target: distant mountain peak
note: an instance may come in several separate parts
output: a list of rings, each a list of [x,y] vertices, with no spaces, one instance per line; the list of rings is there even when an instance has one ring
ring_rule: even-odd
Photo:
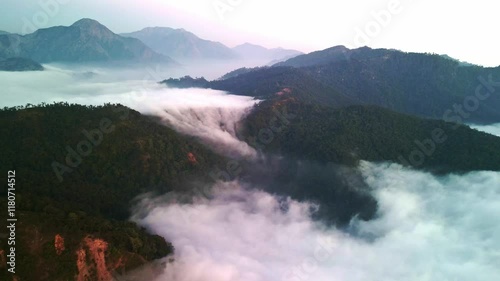
[[[291,58],[303,54],[302,52],[294,50],[290,50],[286,49],[280,47],[271,49],[258,45],[247,42],[242,44],[234,47],[233,50],[240,55],[239,56],[243,58],[250,59],[262,58],[266,59],[270,62],[274,62],[281,61],[286,58]]]
[[[140,30],[139,32],[146,31],[162,31],[162,30],[166,31],[170,31],[175,30],[175,29],[168,27],[154,26],[156,27],[146,27]]]
[[[40,29],[30,34],[18,38],[20,43],[15,46],[0,47],[0,58],[19,57],[23,57],[30,58],[42,63],[53,62],[90,62],[109,61],[160,62],[173,63],[173,60],[157,53],[152,50],[139,40],[131,38],[125,38],[114,33],[105,26],[94,19],[84,18],[77,21],[70,26],[58,26]]]
[[[88,18],[82,18],[71,25],[71,26],[78,27],[82,27],[99,26],[105,26],[101,24],[101,23],[95,20]]]
[[[332,47],[329,49],[336,50],[350,50],[350,49],[343,45],[338,45],[333,47]]]
[[[72,25],[70,26],[74,28],[79,28],[82,32],[82,34],[89,34],[93,36],[95,36],[99,38],[110,38],[116,36],[112,31],[105,26],[99,22],[95,20],[87,18],[86,18],[79,20]]]
[[[165,55],[171,56],[182,61],[182,60],[205,59],[223,59],[225,60],[238,58],[237,56],[232,50],[221,43],[203,39],[188,31],[182,28],[158,27],[148,27],[139,31],[122,34],[121,35],[128,37],[136,38],[142,41],[156,51]]]
[[[261,46],[247,42],[244,43],[237,46],[236,47],[246,46],[253,47],[263,47]]]

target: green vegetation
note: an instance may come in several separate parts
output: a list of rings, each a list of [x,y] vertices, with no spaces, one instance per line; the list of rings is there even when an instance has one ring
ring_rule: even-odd
[[[153,259],[172,253],[173,248],[160,237],[149,234],[134,224],[126,221],[130,217],[131,200],[146,192],[163,193],[173,190],[182,191],[188,187],[188,181],[197,180],[208,182],[206,172],[223,162],[221,158],[199,144],[193,139],[183,136],[164,126],[152,117],[144,116],[121,105],[85,106],[60,103],[31,107],[6,108],[0,111],[0,127],[1,167],[3,171],[16,169],[17,204],[19,243],[17,250],[19,266],[28,266],[23,270],[19,270],[20,280],[71,280],[76,273],[76,249],[86,235],[105,240],[109,244],[108,259],[113,262],[124,256],[129,257],[124,265],[117,266],[117,270],[131,269]],[[54,252],[54,234],[59,234],[65,238],[67,251],[58,257]],[[52,165],[56,162],[72,171],[60,170],[60,178]],[[80,155],[81,161],[76,161],[77,157],[73,153],[69,163],[66,158],[69,150],[73,150]],[[31,246],[33,235],[40,235],[40,241],[36,249]],[[6,193],[1,193],[0,204],[6,208]],[[91,148],[80,146],[86,142]],[[97,129],[103,134],[100,140]],[[188,153],[196,158],[195,163]]]
[[[291,90],[291,93],[283,93],[283,95],[292,97],[298,101],[308,103],[327,104],[338,107],[353,104],[355,101],[331,88],[315,80],[301,70],[288,67],[273,67],[271,68],[264,68],[239,75],[230,79],[211,81],[208,87],[214,89],[227,91],[233,94],[251,96],[264,99],[272,99],[277,97],[287,88]]]
[[[193,78],[189,76],[185,76],[177,79],[171,78],[164,80],[159,83],[165,84],[170,87],[177,88],[206,88],[208,85],[208,81],[204,78]]]
[[[316,160],[325,163],[330,162],[355,166],[360,160],[375,161],[391,161],[438,173],[457,172],[464,172],[476,170],[500,170],[500,138],[471,129],[467,126],[450,124],[443,121],[421,119],[371,106],[356,106],[337,108],[293,102],[283,102],[283,100],[270,100],[260,104],[246,120],[244,136],[258,136],[258,130],[265,127],[273,115],[273,107],[286,106],[288,111],[296,116],[283,132],[275,135],[274,141],[265,147],[266,151],[292,156],[298,159]],[[435,148],[428,144],[436,130],[444,141],[434,142]],[[417,156],[410,161],[410,157],[415,150],[422,152],[423,162]],[[423,150],[417,142],[425,145]]]
[[[248,73],[254,71],[262,69],[269,68],[265,66],[263,67],[259,67],[247,68],[245,67],[234,70],[229,72],[218,79],[219,80],[225,80],[231,78],[237,77],[239,75]]]
[[[17,200],[22,204],[28,201],[43,202],[49,205],[35,212],[23,211],[17,211],[18,221],[16,232],[16,275],[21,280],[74,280],[78,272],[76,251],[83,248],[87,250],[87,255],[91,255],[84,242],[85,237],[97,238],[106,241],[108,245],[105,257],[108,270],[117,274],[136,268],[154,259],[158,259],[173,253],[173,246],[165,241],[162,237],[150,234],[133,223],[124,221],[108,220],[101,217],[89,216],[82,211],[68,212],[49,207],[55,203],[47,199],[41,200],[31,196],[20,195]],[[55,247],[55,235],[60,235],[64,240],[64,250],[58,254]],[[2,270],[0,274],[1,280],[8,280],[6,271]],[[6,205],[5,200],[1,197],[1,206]],[[93,261],[87,260],[89,267],[93,265]],[[3,244],[1,249],[5,249]]]
[[[474,108],[474,110],[464,110],[471,115],[463,118],[463,122],[492,123],[500,122],[500,96],[496,93],[500,84],[500,67],[486,68],[474,65],[468,65],[446,57],[434,54],[407,53],[395,50],[362,48],[351,50],[341,47],[332,48],[293,58],[278,65],[298,68],[317,81],[338,91],[358,101],[357,104],[365,104],[376,105],[396,111],[417,116],[439,119],[443,119],[447,110],[454,110],[454,104],[466,109]],[[476,108],[477,101],[480,105]],[[482,87],[478,92],[478,87]]]

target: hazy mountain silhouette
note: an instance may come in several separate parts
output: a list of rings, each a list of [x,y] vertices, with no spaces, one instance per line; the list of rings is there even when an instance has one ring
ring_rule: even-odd
[[[303,54],[303,53],[299,51],[280,48],[276,48],[270,49],[257,45],[249,43],[245,43],[232,48],[240,57],[247,59],[262,59],[267,60],[270,62],[283,60],[283,59],[297,56]]]
[[[186,59],[234,59],[238,57],[232,50],[221,43],[202,39],[194,34],[183,29],[176,29],[165,27],[148,27],[136,32],[120,34],[123,36],[137,38],[146,44],[155,51],[179,60]]]
[[[108,28],[96,21],[91,19],[81,19],[69,27],[59,26],[42,29],[40,29],[33,33],[25,35],[10,34],[4,35],[0,35],[0,57],[6,58],[16,56],[27,57],[43,63],[54,62],[92,62],[115,61],[159,62],[170,63],[174,62],[171,58],[157,53],[152,50],[138,39],[122,37],[112,32]]]
[[[43,66],[37,62],[27,58],[16,57],[12,58],[9,58],[4,60],[0,60],[0,71],[40,71],[44,70]]]

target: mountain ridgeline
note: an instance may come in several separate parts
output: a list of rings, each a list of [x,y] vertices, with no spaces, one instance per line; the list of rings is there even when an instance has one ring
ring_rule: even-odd
[[[484,67],[464,64],[458,61],[443,56],[431,54],[407,53],[393,50],[362,48],[351,50],[341,47],[335,47],[330,49],[293,58],[277,65],[298,68],[311,77],[325,85],[332,87],[362,104],[376,105],[396,111],[422,117],[440,119],[448,121],[470,123],[493,123],[500,122],[500,67]]]
[[[136,38],[140,40],[157,52],[171,57],[177,60],[184,60],[207,59],[219,60],[236,59],[236,55],[232,50],[221,43],[202,39],[192,33],[182,29],[176,29],[165,27],[150,27],[134,32],[121,34],[122,36]]]
[[[242,58],[251,60],[252,59],[267,60],[271,63],[280,61],[295,57],[304,53],[294,50],[279,48],[274,48],[270,49],[257,45],[249,43],[244,43],[233,48],[233,51],[239,55]]]
[[[68,27],[50,27],[24,36],[0,32],[0,67],[9,71],[42,70],[40,63],[61,62],[79,63],[132,61],[139,62],[158,62],[176,65],[174,60],[202,59],[231,60],[240,58],[274,60],[276,65],[237,69],[214,81],[186,76],[178,79],[167,79],[159,83],[176,88],[209,88],[261,99],[234,127],[235,135],[260,152],[258,157],[230,159],[211,150],[200,139],[182,134],[169,127],[160,117],[147,116],[119,104],[95,106],[61,103],[22,106],[0,109],[0,166],[3,171],[16,170],[17,202],[18,276],[20,280],[121,280],[119,276],[172,254],[175,246],[129,221],[131,215],[143,215],[132,210],[141,198],[167,194],[188,195],[172,199],[177,203],[190,203],[200,185],[207,192],[217,180],[234,180],[288,198],[316,203],[320,206],[312,215],[340,228],[347,228],[353,219],[370,220],[377,216],[378,204],[359,168],[360,161],[395,163],[436,174],[463,173],[474,171],[500,171],[500,138],[462,125],[467,122],[487,124],[500,122],[500,67],[488,68],[463,63],[445,56],[402,52],[394,50],[362,48],[352,50],[339,46],[305,55],[293,50],[269,49],[250,44],[229,48],[219,43],[202,39],[182,29],[148,28],[132,33],[117,35],[96,21],[83,19]],[[215,124],[226,134],[227,126],[222,120]],[[235,162],[240,173],[227,176]],[[6,245],[1,244],[0,261],[5,259]],[[0,198],[2,207],[8,202],[5,192]]]
[[[0,35],[0,58],[22,57],[29,58],[41,63],[58,62],[70,62],[75,63],[121,61],[175,63],[172,59],[167,56],[159,54],[155,52],[138,39],[119,36],[95,20],[87,19],[82,19],[69,26],[59,26],[41,29],[33,33],[25,35],[11,34]]]
[[[444,120],[448,122],[488,124],[500,122],[500,67],[484,67],[462,63],[449,57],[431,54],[409,53],[394,50],[362,48],[351,50],[342,46],[298,56],[270,67],[250,68],[242,68],[224,75],[221,79],[209,82],[206,87],[228,91],[234,94],[248,95],[260,98],[271,97],[285,88],[293,89],[295,93],[294,98],[300,98],[303,102],[335,107],[346,105],[372,105],[419,117]]]
[[[184,61],[205,60],[218,61],[237,60],[256,61],[268,63],[273,63],[287,59],[302,54],[301,52],[294,50],[289,50],[281,48],[277,48],[269,49],[258,45],[247,43],[231,48],[219,42],[212,41],[203,39],[190,32],[183,29],[176,29],[165,27],[149,27],[139,31],[121,34],[123,36],[135,38],[140,40],[157,52],[171,57],[182,62]]]
[[[237,70],[218,80],[209,81],[187,77],[162,81],[170,86],[180,85],[184,87],[195,86],[227,91],[233,94],[252,96],[264,100],[244,121],[242,137],[259,149],[259,142],[249,141],[262,134],[262,128],[269,128],[269,121],[275,119],[277,108],[283,107],[297,117],[287,125],[283,131],[273,133],[273,143],[263,146],[266,152],[305,160],[356,166],[360,160],[393,162],[437,173],[462,172],[477,170],[500,170],[500,138],[458,124],[466,122],[487,123],[500,122],[500,99],[496,93],[498,84],[493,78],[499,77],[498,68],[486,68],[464,64],[446,57],[436,55],[407,53],[391,50],[363,48],[352,50],[342,47],[335,47],[327,50],[297,57],[275,66]]]

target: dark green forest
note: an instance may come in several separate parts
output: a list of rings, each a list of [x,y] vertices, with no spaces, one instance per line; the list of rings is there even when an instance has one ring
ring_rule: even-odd
[[[471,129],[463,125],[447,123],[439,120],[422,119],[371,106],[353,106],[338,108],[303,103],[281,98],[262,102],[244,121],[243,137],[258,136],[261,128],[268,128],[270,122],[276,114],[276,108],[285,107],[286,111],[294,115],[294,119],[284,126],[282,132],[273,134],[273,142],[267,145],[259,145],[266,151],[324,163],[332,163],[354,166],[361,160],[380,162],[384,161],[399,163],[417,169],[427,170],[435,173],[466,172],[476,170],[500,171],[500,138]]]
[[[487,124],[500,122],[500,67],[488,68],[463,63],[445,56],[433,54],[407,53],[395,50],[363,48],[352,50],[340,46],[296,57],[270,67],[237,70],[229,73],[220,79],[205,83],[206,87],[230,92],[234,94],[253,96],[259,98],[268,98],[279,92],[284,88],[292,86],[295,90],[295,97],[304,102],[335,107],[351,105],[373,105],[415,116],[457,122]],[[199,82],[194,86],[201,87]]]
[[[0,111],[0,127],[1,167],[3,171],[16,170],[16,196],[18,223],[18,273],[21,280],[72,280],[77,272],[75,252],[86,236],[105,240],[108,244],[107,259],[111,264],[123,260],[116,268],[116,272],[123,272],[172,253],[174,248],[161,237],[153,235],[128,220],[131,213],[132,201],[136,196],[148,192],[160,194],[173,190],[182,191],[194,180],[210,182],[206,173],[222,162],[222,158],[214,154],[191,138],[185,137],[162,125],[152,117],[144,116],[126,107],[111,104],[95,107],[58,103],[4,109]],[[56,233],[64,237],[66,250],[60,255],[55,254],[54,239]],[[81,155],[71,158],[71,167],[66,158],[71,150]],[[1,194],[0,201],[2,206],[6,206],[6,192]],[[55,162],[68,169],[54,170]],[[90,152],[87,146],[77,146],[85,141],[91,145]],[[35,235],[38,240],[35,244],[32,239]],[[96,131],[100,130],[102,139]]]

